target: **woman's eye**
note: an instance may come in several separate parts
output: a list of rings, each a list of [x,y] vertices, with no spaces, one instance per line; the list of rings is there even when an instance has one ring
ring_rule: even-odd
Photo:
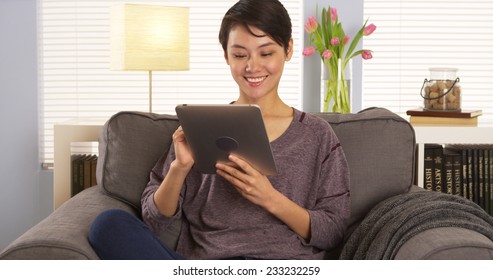
[[[234,54],[233,56],[236,58],[245,58],[246,56],[247,55],[239,54]]]
[[[261,55],[264,57],[270,56],[273,54],[270,52],[268,53],[262,53]]]

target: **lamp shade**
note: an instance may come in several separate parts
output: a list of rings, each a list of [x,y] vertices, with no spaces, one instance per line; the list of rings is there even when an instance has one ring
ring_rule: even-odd
[[[189,70],[189,9],[185,7],[175,7],[148,5],[131,4],[123,4],[111,7],[111,70],[125,70],[166,71]]]

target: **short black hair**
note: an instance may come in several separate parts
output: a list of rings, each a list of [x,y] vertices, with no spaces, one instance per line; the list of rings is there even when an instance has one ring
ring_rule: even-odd
[[[284,6],[277,0],[240,0],[227,11],[223,18],[219,34],[219,41],[221,44],[224,51],[226,52],[230,32],[235,26],[240,25],[244,26],[253,36],[259,36],[252,32],[249,26],[255,27],[263,31],[277,43],[284,48],[286,53],[288,53],[289,43],[292,36],[292,25],[290,17]]]

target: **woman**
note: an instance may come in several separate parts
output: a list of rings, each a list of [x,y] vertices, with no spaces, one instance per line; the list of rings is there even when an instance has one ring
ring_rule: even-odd
[[[193,168],[194,161],[183,131],[179,127],[173,135],[173,145],[167,157],[162,159],[151,172],[151,179],[142,196],[142,216],[146,225],[122,211],[111,211],[103,214],[95,221],[90,236],[91,243],[101,258],[172,259],[227,259],[232,258],[275,259],[322,259],[326,251],[338,245],[341,241],[349,214],[349,183],[346,159],[337,138],[327,122],[319,118],[299,111],[286,105],[279,97],[278,88],[285,62],[291,59],[293,52],[293,41],[291,35],[291,23],[288,13],[278,0],[239,0],[224,16],[218,38],[224,50],[224,57],[239,88],[239,95],[235,104],[256,104],[260,106],[266,128],[278,169],[278,175],[266,177],[245,161],[231,154],[230,159],[237,167],[217,163],[217,174],[201,174]],[[158,233],[179,218],[183,222],[176,252],[164,246],[152,232]],[[129,230],[124,223],[128,223],[137,229]],[[119,234],[108,234],[112,229]],[[117,230],[114,224],[122,227]]]

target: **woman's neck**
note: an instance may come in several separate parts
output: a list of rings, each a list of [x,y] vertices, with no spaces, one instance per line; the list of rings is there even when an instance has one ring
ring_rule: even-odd
[[[287,117],[292,115],[292,108],[283,102],[278,96],[272,97],[267,97],[260,99],[250,99],[240,96],[234,104],[254,104],[258,105],[261,109],[264,119],[271,117]]]

